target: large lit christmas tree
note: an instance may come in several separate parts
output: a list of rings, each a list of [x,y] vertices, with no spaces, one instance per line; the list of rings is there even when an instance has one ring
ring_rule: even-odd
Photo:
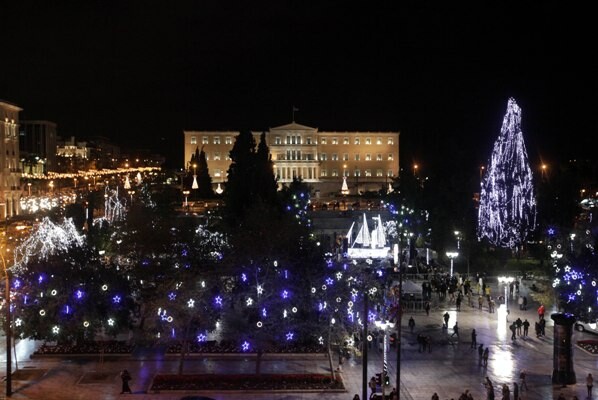
[[[532,180],[532,175],[521,129],[521,109],[516,103],[514,99],[510,97],[500,134],[494,145],[486,176],[483,179],[481,187],[478,228],[478,240],[486,239],[493,245],[512,248],[518,247],[525,239],[528,233],[535,228],[536,214],[536,202]]]

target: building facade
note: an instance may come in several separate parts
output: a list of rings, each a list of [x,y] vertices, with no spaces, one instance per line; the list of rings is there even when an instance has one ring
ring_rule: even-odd
[[[0,101],[0,134],[3,139],[0,144],[0,217],[5,219],[19,213],[19,202],[21,195],[20,176],[22,172],[20,168],[19,141],[19,112],[23,110],[19,107],[8,102]]]
[[[392,178],[398,176],[399,166],[399,132],[327,132],[293,122],[287,125],[271,128],[266,132],[266,141],[269,148],[276,178],[280,184],[291,183],[294,177],[300,178],[315,189],[326,196],[339,193],[345,176],[350,194],[354,194],[385,189]],[[232,131],[184,131],[184,168],[192,171],[194,166],[190,164],[191,157],[198,148],[204,150],[208,163],[208,168],[214,184],[225,183],[227,171],[231,162],[229,155],[238,132]],[[261,132],[253,132],[257,144]]]
[[[22,162],[23,169],[26,173],[33,174],[41,174],[56,171],[57,126],[54,122],[46,121],[20,121],[19,138],[20,153]],[[32,162],[37,160],[37,166]]]

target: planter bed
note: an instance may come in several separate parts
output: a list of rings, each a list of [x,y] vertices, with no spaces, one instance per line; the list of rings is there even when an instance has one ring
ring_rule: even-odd
[[[206,374],[174,375],[160,374],[155,376],[150,387],[150,391],[158,392],[163,391],[285,391],[345,391],[343,383],[339,378],[332,380],[329,374],[264,374],[260,375],[248,374],[232,374],[228,375]]]
[[[100,354],[109,355],[130,355],[132,351],[133,346],[120,341],[112,341],[103,343],[95,342],[88,342],[77,345],[62,345],[64,344],[49,345],[45,343],[40,346],[33,354],[33,356],[44,356],[67,355],[96,355]]]
[[[577,346],[584,350],[585,351],[593,355],[598,355],[598,340],[582,340],[577,342]]]

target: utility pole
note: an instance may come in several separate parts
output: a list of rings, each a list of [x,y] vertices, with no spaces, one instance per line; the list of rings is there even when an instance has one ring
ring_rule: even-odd
[[[368,335],[368,320],[369,316],[368,309],[368,299],[369,295],[367,289],[364,292],[364,322],[362,346],[363,346],[362,357],[362,399],[367,399],[368,377],[368,369],[367,365],[368,361],[368,348],[369,344]]]

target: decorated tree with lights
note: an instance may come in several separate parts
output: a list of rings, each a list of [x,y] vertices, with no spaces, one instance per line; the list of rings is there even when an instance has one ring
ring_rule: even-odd
[[[113,336],[129,328],[129,318],[132,303],[130,289],[126,280],[115,266],[103,264],[101,257],[76,230],[71,220],[66,220],[61,224],[56,224],[45,217],[27,240],[15,249],[15,268],[13,311],[15,333],[21,337],[57,341],[63,343],[86,340],[94,340],[97,334]]]
[[[590,201],[584,200],[581,204],[582,211],[576,220],[574,229],[569,232],[561,231],[553,227],[548,228],[547,243],[547,249],[549,253],[553,269],[554,277],[552,286],[556,291],[560,310],[574,314],[578,319],[595,322],[598,318],[598,255],[596,251],[596,239],[598,235],[598,226],[593,217],[595,198]]]
[[[510,97],[500,134],[494,145],[487,172],[482,181],[478,219],[478,240],[486,240],[493,245],[502,247],[517,248],[522,245],[529,232],[535,228],[536,210],[536,202],[531,171],[521,129],[521,109],[516,103],[514,99]]]

